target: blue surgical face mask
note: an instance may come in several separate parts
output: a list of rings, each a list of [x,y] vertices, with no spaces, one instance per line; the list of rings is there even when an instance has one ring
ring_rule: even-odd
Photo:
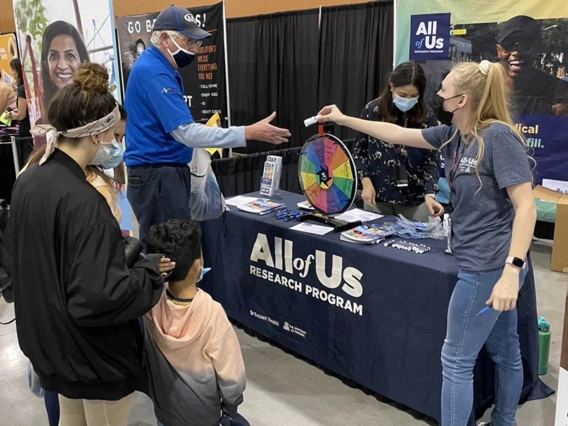
[[[198,277],[197,282],[203,281],[202,280],[205,274],[211,270],[211,268],[203,268],[203,266],[200,266],[201,270],[200,272],[200,276]]]
[[[89,165],[100,166],[109,159],[111,158],[111,146],[109,146],[109,144],[104,143],[100,143],[99,146],[98,150],[96,154],[93,159],[89,162]]]
[[[110,157],[100,165],[104,169],[111,169],[117,167],[123,160],[124,149],[122,144],[117,142],[116,140],[112,140],[110,148]]]
[[[393,94],[393,102],[394,104],[400,111],[405,112],[409,111],[417,105],[419,98],[419,97],[408,98],[404,98],[395,94]]]

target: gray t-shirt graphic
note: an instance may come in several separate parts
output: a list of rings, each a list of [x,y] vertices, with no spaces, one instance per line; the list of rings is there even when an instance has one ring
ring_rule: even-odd
[[[446,162],[446,175],[451,187],[451,197],[454,207],[452,218],[452,249],[460,268],[471,271],[483,271],[503,267],[509,252],[513,222],[515,214],[513,206],[505,188],[532,180],[531,169],[526,149],[511,129],[503,123],[492,123],[480,132],[485,145],[485,151],[478,168],[479,178],[476,172],[478,142],[475,138],[467,143],[455,125],[447,126],[443,125],[422,130],[423,137],[434,147],[439,148],[451,139],[441,150]]]

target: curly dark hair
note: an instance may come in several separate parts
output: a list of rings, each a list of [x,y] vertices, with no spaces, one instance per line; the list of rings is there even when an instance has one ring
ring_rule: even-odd
[[[181,281],[185,279],[195,260],[200,259],[202,254],[201,241],[202,232],[197,223],[189,220],[173,219],[165,223],[152,226],[148,233],[147,239],[148,253],[158,253],[166,256],[176,263],[176,266],[167,281],[174,282]]]

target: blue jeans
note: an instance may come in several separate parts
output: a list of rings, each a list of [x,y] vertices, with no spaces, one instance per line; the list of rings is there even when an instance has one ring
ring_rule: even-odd
[[[473,372],[478,354],[484,345],[495,364],[495,408],[492,414],[491,426],[512,426],[515,421],[515,416],[522,390],[523,372],[517,328],[517,309],[500,313],[492,309],[481,315],[477,315],[491,295],[494,286],[502,275],[503,268],[480,272],[459,271],[458,282],[452,295],[448,312],[447,334],[442,351],[443,381],[442,392],[442,419],[441,426],[466,426],[473,407]],[[520,274],[520,287],[524,282],[527,272],[526,267]]]
[[[57,392],[48,391],[44,391],[44,400],[46,411],[48,416],[49,426],[58,426],[60,418],[60,410],[58,396]]]
[[[128,167],[128,178],[127,197],[139,224],[139,238],[146,250],[147,246],[146,236],[152,225],[163,223],[171,219],[190,219],[190,172],[187,165],[153,165]]]

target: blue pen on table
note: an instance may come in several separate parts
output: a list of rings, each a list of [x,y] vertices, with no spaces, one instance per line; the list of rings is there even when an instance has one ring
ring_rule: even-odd
[[[491,306],[487,306],[483,308],[477,315],[478,316],[483,314],[491,309]]]

